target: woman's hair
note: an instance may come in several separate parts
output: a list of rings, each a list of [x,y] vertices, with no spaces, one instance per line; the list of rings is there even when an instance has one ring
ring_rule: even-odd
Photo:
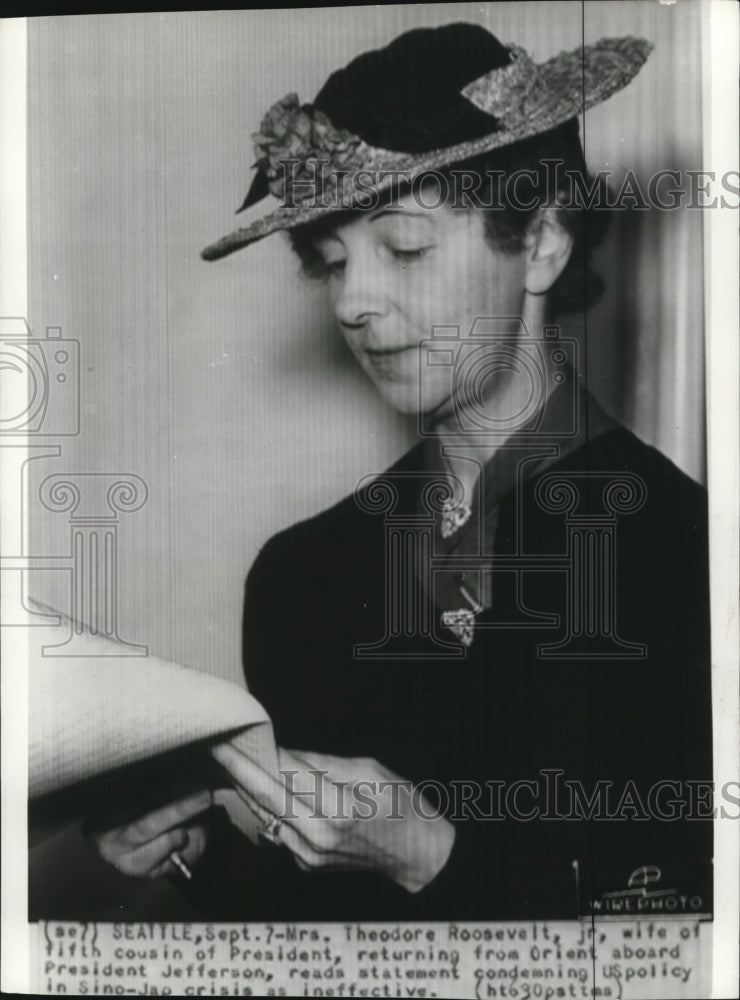
[[[459,161],[434,172],[430,176],[444,177],[447,203],[457,208],[474,208],[483,214],[486,236],[491,246],[505,253],[517,253],[523,250],[527,233],[540,205],[556,206],[560,223],[574,241],[569,261],[550,291],[550,303],[555,313],[582,310],[594,304],[603,292],[603,281],[591,268],[591,255],[606,233],[610,216],[602,193],[588,174],[579,137],[577,119],[572,119],[563,125],[538,135],[464,161]],[[289,231],[291,244],[301,261],[303,273],[312,278],[324,278],[323,262],[315,242],[349,219],[363,214],[363,209],[357,208],[333,213]],[[401,193],[410,186],[403,184],[392,190]],[[511,183],[517,175],[521,178],[515,186]],[[587,190],[589,194],[587,202],[583,195]]]

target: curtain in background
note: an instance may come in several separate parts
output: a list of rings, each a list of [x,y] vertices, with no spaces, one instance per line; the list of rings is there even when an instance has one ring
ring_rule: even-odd
[[[642,438],[655,445],[695,479],[705,482],[704,345],[703,260],[702,248],[703,212],[686,208],[668,211],[634,209],[614,213],[611,234],[598,258],[609,281],[605,301],[586,318],[589,353],[604,385],[604,401]],[[583,9],[584,37],[587,44],[608,35],[633,34],[649,38],[656,46],[634,85],[586,115],[584,137],[587,162],[591,170],[612,169],[612,186],[618,192],[628,170],[634,171],[642,191],[647,195],[649,179],[659,170],[679,170],[683,183],[661,182],[660,197],[670,204],[667,192],[672,186],[688,190],[686,170],[703,170],[702,134],[701,3],[691,2],[673,6],[639,3],[586,3]],[[597,343],[605,330],[604,348]]]

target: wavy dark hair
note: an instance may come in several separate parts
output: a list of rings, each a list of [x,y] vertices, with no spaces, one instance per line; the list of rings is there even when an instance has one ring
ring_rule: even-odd
[[[578,121],[574,118],[554,129],[470,159],[456,162],[433,173],[435,177],[445,176],[447,193],[455,192],[454,207],[474,208],[484,214],[485,232],[491,247],[507,253],[520,253],[540,205],[556,205],[560,223],[574,241],[569,261],[548,295],[553,314],[585,310],[597,302],[603,291],[603,280],[591,267],[592,252],[607,232],[610,218],[603,195],[598,193],[602,182],[592,179],[587,170],[579,135]],[[325,277],[323,263],[315,242],[349,219],[363,214],[363,208],[335,212],[289,231],[291,245],[301,261],[303,274],[319,281]],[[501,195],[508,179],[528,173],[527,207]],[[597,192],[593,198],[573,198],[574,178],[577,182],[576,190]],[[460,202],[459,192],[473,189],[474,195],[465,194]],[[410,185],[402,184],[394,190],[401,194]]]

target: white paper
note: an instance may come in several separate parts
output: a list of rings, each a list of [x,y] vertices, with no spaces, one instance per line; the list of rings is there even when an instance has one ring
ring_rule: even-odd
[[[235,745],[267,770],[277,772],[277,760],[270,720],[261,705],[241,686],[199,670],[151,656],[133,658],[116,655],[115,643],[101,636],[84,635],[89,655],[69,657],[44,655],[43,647],[59,643],[59,628],[31,628],[32,642],[29,663],[30,712],[29,795],[33,797],[58,790],[101,773],[161,754],[183,745],[241,729]]]

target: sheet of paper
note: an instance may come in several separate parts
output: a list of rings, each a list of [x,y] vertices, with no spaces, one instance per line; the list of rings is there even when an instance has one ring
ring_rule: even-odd
[[[61,789],[113,769],[129,765],[194,742],[228,733],[233,734],[237,748],[266,770],[277,773],[277,755],[270,720],[261,705],[241,686],[199,670],[151,656],[133,657],[117,655],[116,644],[100,636],[84,635],[86,655],[70,657],[44,654],[43,647],[59,643],[60,628],[29,628],[31,643],[29,670],[30,705],[29,796],[36,797]]]

